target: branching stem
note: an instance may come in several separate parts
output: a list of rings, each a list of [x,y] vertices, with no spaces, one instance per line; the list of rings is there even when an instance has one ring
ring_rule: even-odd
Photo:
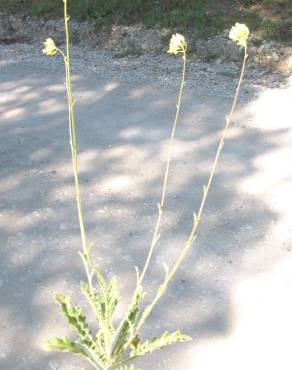
[[[169,271],[167,267],[164,280],[157,290],[152,302],[147,306],[132,327],[121,347],[119,343],[119,339],[125,323],[129,320],[129,314],[137,299],[137,295],[142,289],[142,285],[150,264],[155,248],[160,236],[160,229],[164,208],[175,136],[180,113],[183,91],[185,83],[186,67],[187,59],[186,54],[187,48],[186,46],[179,50],[183,55],[183,66],[182,75],[176,107],[176,112],[173,124],[168,150],[161,197],[158,207],[158,214],[148,254],[141,275],[137,274],[137,285],[129,309],[120,323],[119,327],[115,330],[113,335],[105,330],[104,333],[104,343],[105,355],[101,359],[96,356],[95,352],[89,349],[86,358],[89,363],[96,369],[109,370],[113,370],[135,358],[135,355],[126,356],[126,353],[133,341],[138,335],[141,329],[157,304],[164,294],[175,274],[193,245],[197,235],[197,231],[200,225],[202,216],[209,193],[216,171],[218,163],[237,102],[244,74],[247,57],[247,45],[245,42],[243,61],[239,80],[236,91],[230,111],[226,118],[225,124],[211,168],[207,183],[203,188],[203,192],[198,212],[194,214],[193,227],[176,261]],[[71,72],[70,53],[69,18],[67,9],[68,5],[68,0],[63,0],[64,4],[65,29],[66,37],[66,54],[61,49],[56,48],[59,53],[63,56],[66,73],[66,84],[68,103],[68,117],[70,145],[73,167],[76,201],[82,245],[82,249],[79,253],[83,262],[88,280],[89,292],[93,294],[92,277],[96,270],[90,255],[90,247],[88,243],[86,229],[83,214],[78,167],[78,157],[76,131],[75,125],[74,102]],[[115,358],[116,348],[124,350],[122,356]],[[53,56],[56,52],[48,54]],[[173,37],[181,36],[177,35]]]
[[[179,92],[176,107],[176,113],[172,129],[172,131],[168,149],[167,160],[165,171],[161,198],[158,204],[158,216],[149,250],[145,264],[141,274],[138,280],[136,289],[138,289],[142,284],[149,266],[155,247],[159,239],[160,234],[159,233],[161,221],[163,213],[169,174],[170,165],[171,161],[171,156],[174,143],[176,130],[180,111],[183,92],[183,90],[185,83],[186,68],[187,58],[186,56],[187,52],[187,47],[183,51],[183,69]],[[120,323],[115,333],[114,343],[119,336],[121,330],[128,317],[129,309],[123,318]],[[132,296],[135,297],[135,294]]]
[[[231,109],[229,113],[226,117],[226,121],[212,166],[209,177],[207,185],[203,189],[203,194],[199,209],[197,214],[194,214],[194,220],[193,227],[186,242],[184,247],[181,252],[177,260],[174,265],[170,271],[166,276],[164,281],[160,287],[157,291],[156,295],[153,300],[146,308],[143,313],[141,318],[137,325],[132,337],[130,337],[124,348],[126,349],[131,343],[133,339],[137,334],[140,330],[158,302],[165,292],[170,282],[186,256],[187,252],[189,251],[193,244],[196,238],[198,228],[200,224],[202,215],[209,192],[216,170],[218,162],[226,137],[232,118],[236,105],[238,98],[241,85],[245,69],[247,57],[247,46],[245,46],[244,51],[243,63],[239,80],[233,102]]]

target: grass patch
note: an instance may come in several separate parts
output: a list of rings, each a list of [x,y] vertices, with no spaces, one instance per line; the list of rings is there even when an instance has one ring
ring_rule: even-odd
[[[201,37],[215,34],[231,26],[235,20],[246,23],[252,31],[257,31],[263,38],[287,39],[291,38],[290,30],[292,26],[292,0],[222,0],[218,1],[213,0],[91,0],[70,0],[70,14],[74,17],[82,20],[87,19],[94,19],[98,26],[109,26],[113,24],[129,24],[141,23],[151,27],[156,26],[173,28],[183,32],[195,29]],[[62,15],[62,0],[0,0],[1,8],[16,12],[20,11],[32,15],[41,15],[50,17]]]

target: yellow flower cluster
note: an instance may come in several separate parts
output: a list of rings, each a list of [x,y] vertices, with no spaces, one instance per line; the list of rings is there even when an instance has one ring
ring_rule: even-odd
[[[173,54],[175,55],[179,53],[185,53],[187,49],[187,45],[185,39],[183,35],[176,33],[177,34],[173,34],[170,41],[168,52],[169,54]]]
[[[235,26],[232,27],[229,34],[230,39],[231,39],[241,46],[246,47],[248,38],[249,36],[249,28],[244,24],[236,23]]]
[[[56,55],[57,51],[57,48],[53,39],[48,37],[44,43],[45,49],[43,49],[43,53],[47,55],[48,56],[52,56]]]

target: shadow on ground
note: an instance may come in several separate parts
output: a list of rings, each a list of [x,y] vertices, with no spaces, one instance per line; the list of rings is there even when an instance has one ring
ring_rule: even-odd
[[[67,130],[65,91],[62,74],[42,74],[33,68],[25,73],[15,66],[3,67],[0,86],[1,98],[1,177],[0,181],[1,201],[1,322],[3,336],[1,340],[1,368],[8,370],[72,369],[80,363],[65,355],[44,353],[40,347],[51,334],[63,336],[68,333],[53,301],[54,291],[64,291],[76,297],[76,289],[83,276],[82,265],[77,253],[80,243],[74,198]],[[125,298],[122,309],[126,308],[126,302],[133,287],[134,265],[143,266],[155,221],[169,134],[175,109],[176,87],[157,90],[156,86],[126,85],[119,81],[96,82],[98,77],[75,77],[81,179],[86,222],[95,257],[108,276],[117,273],[121,278],[121,289]],[[288,129],[281,128],[266,132],[256,127],[241,125],[240,111],[237,116],[239,124],[233,127],[222,157],[195,248],[173,281],[167,294],[153,314],[144,334],[159,334],[163,331],[181,329],[198,343],[207,337],[225,337],[232,331],[232,307],[230,292],[239,276],[255,274],[270,269],[269,263],[259,264],[254,271],[246,265],[246,254],[255,254],[279,215],[259,197],[244,188],[245,180],[257,175],[260,170],[254,165],[257,158],[277,150]],[[197,96],[195,92],[187,91],[185,97],[172,166],[161,240],[157,248],[147,282],[148,300],[154,287],[163,277],[162,262],[174,262],[192,225],[192,214],[198,205],[230,102],[222,97]],[[177,369],[175,361],[185,346],[178,346],[152,357],[152,368]],[[140,365],[150,369],[148,359]]]

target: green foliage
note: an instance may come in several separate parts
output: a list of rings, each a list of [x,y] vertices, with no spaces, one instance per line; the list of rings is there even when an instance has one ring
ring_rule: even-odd
[[[63,338],[60,338],[54,337],[47,341],[46,348],[49,351],[54,350],[58,350],[64,352],[71,352],[75,354],[80,355],[87,357],[86,352],[82,350],[79,346],[72,342],[66,337],[62,339]]]
[[[115,310],[118,303],[119,293],[118,293],[116,280],[114,277],[110,282],[108,286],[100,273],[97,274],[97,280],[101,291],[94,289],[91,292],[87,283],[81,282],[81,289],[83,293],[86,297],[92,309],[95,314],[97,320],[102,326],[104,332],[108,331],[113,334],[113,328],[112,321]]]
[[[133,295],[132,302],[130,306],[124,321],[121,326],[121,327],[118,331],[118,337],[115,342],[112,351],[113,356],[119,357],[123,354],[124,348],[128,341],[131,336],[132,338],[135,331],[135,326],[139,318],[140,310],[140,306],[143,296],[143,291],[137,280],[137,287]],[[139,340],[135,335],[132,341]]]
[[[94,288],[91,292],[87,283],[81,282],[81,291],[85,296],[97,320],[98,328],[96,335],[94,336],[87,323],[86,318],[80,307],[74,307],[69,299],[63,295],[59,294],[56,297],[56,301],[61,307],[61,312],[66,318],[68,323],[75,331],[77,338],[72,341],[67,338],[58,338],[54,337],[49,340],[46,345],[46,350],[58,350],[64,352],[69,352],[83,357],[97,368],[106,369],[135,370],[134,364],[128,367],[120,367],[121,364],[127,363],[138,357],[150,354],[167,346],[180,342],[188,341],[190,338],[184,335],[179,330],[171,334],[166,332],[159,338],[154,337],[153,339],[142,343],[138,335],[134,335],[137,323],[140,318],[140,307],[143,296],[143,291],[141,285],[139,285],[139,276],[137,273],[137,287],[134,294],[125,319],[120,328],[115,330],[113,323],[114,314],[118,304],[118,299],[119,295],[115,278],[107,284],[101,273],[96,272],[97,282],[98,289]]]
[[[266,38],[273,39],[277,39],[281,38],[280,29],[279,24],[269,19],[266,19],[262,21],[260,29],[261,28],[263,31],[265,39]]]
[[[139,356],[143,356],[147,354],[153,353],[153,352],[161,349],[167,346],[174,344],[178,342],[183,342],[191,340],[191,338],[185,335],[183,335],[179,330],[175,332],[171,334],[170,335],[167,331],[159,338],[154,337],[151,341],[147,341],[143,343],[136,343],[138,344],[132,347],[134,347],[129,356],[134,358]]]
[[[278,22],[272,20],[267,18],[263,18],[254,10],[247,10],[243,18],[243,22],[249,24],[252,29],[261,33],[261,36],[266,39],[270,39],[273,38],[275,39],[282,38],[280,32],[280,27]]]
[[[90,331],[86,322],[86,318],[81,309],[82,308],[72,306],[71,301],[63,295],[59,294],[56,297],[56,302],[60,304],[62,313],[67,319],[70,326],[74,328],[81,341],[80,344],[92,349],[95,349],[96,346],[91,332]]]
[[[287,39],[287,32],[281,26],[283,22],[287,24],[291,21],[292,11],[292,0],[228,0],[221,2],[213,0],[93,0],[69,0],[70,15],[82,20],[90,18],[96,21],[97,26],[104,27],[114,24],[130,24],[141,23],[151,27],[158,25],[162,27],[174,27],[184,32],[195,29],[200,37],[213,35],[231,26],[235,17],[241,22],[245,23],[255,31],[259,31],[264,38]],[[0,0],[0,7],[28,14],[50,16],[62,16],[62,0]],[[261,8],[266,15],[262,17]]]
[[[239,0],[240,4],[242,4],[244,6],[248,7],[252,5],[259,4],[257,3],[262,3],[263,0]]]
[[[75,331],[78,337],[76,341],[72,342],[65,341],[61,342],[56,338],[49,340],[48,344],[50,344],[51,348],[47,346],[47,349],[53,349],[52,344],[56,343],[60,345],[66,345],[66,351],[72,352],[86,357],[86,359],[93,357],[102,363],[106,363],[106,357],[104,352],[104,348],[101,344],[99,340],[94,339],[92,332],[90,330],[86,321],[86,317],[80,308],[72,306],[70,299],[69,299],[59,293],[56,297],[56,301],[60,304],[62,313],[66,318],[69,324]],[[64,347],[59,348],[57,347],[54,349],[59,349],[64,351]],[[79,348],[82,350],[78,352],[75,351]]]

